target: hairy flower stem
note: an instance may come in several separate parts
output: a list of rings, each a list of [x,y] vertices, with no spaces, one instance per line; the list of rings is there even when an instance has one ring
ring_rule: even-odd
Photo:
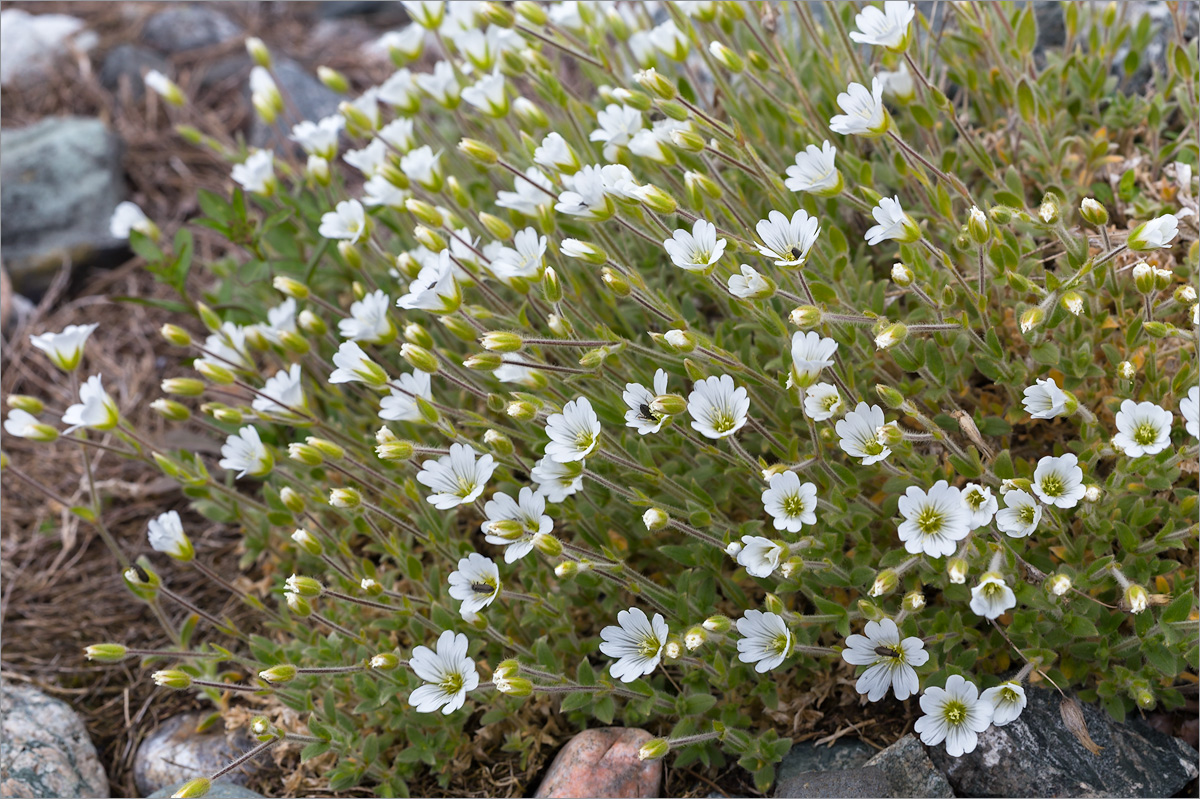
[[[715,547],[720,550],[724,551],[724,545],[720,540],[677,519],[672,518],[667,524],[672,527],[681,531],[704,543]]]
[[[207,688],[211,688],[222,691],[230,691],[242,693],[259,694],[273,690],[267,687],[257,687],[234,684],[223,683],[192,678],[191,685]]]
[[[158,592],[170,599],[188,611],[206,620],[220,632],[246,640],[246,636],[235,626],[230,622],[224,621],[201,609],[185,598],[161,585],[158,588]]]
[[[89,497],[92,507],[93,515],[92,524],[99,534],[102,540],[121,566],[122,571],[128,570],[131,563],[103,521],[102,515],[103,511],[99,494],[97,490],[92,464],[85,446],[80,443],[80,451],[88,486]],[[71,371],[71,396],[79,396],[79,382],[77,372]],[[71,507],[68,502],[64,507]]]
[[[281,621],[282,617],[278,614],[264,605],[260,599],[236,587],[224,579],[215,571],[194,557],[189,563],[206,577],[241,599],[244,603],[265,614],[277,621]]]

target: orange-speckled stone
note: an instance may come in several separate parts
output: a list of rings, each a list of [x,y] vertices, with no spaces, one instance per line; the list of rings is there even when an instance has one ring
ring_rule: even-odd
[[[552,763],[534,797],[570,799],[581,797],[658,797],[662,776],[662,760],[639,761],[637,754],[640,747],[653,737],[642,729],[613,728],[586,729],[567,743]]]

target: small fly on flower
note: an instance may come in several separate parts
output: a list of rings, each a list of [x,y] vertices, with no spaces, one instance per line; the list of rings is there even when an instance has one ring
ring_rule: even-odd
[[[471,590],[476,593],[483,595],[491,594],[496,589],[492,586],[482,582],[472,582],[470,585]]]
[[[902,653],[894,647],[880,645],[874,648],[875,653],[882,657],[897,658],[902,656]]]

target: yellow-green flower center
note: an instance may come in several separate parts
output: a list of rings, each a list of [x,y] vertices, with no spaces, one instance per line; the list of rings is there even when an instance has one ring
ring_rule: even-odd
[[[805,510],[805,505],[803,500],[799,494],[793,494],[783,499],[782,506],[786,514],[790,516],[797,516],[802,514]]]
[[[638,653],[645,657],[653,657],[658,654],[662,646],[656,637],[648,637],[643,639],[638,645]]]
[[[944,521],[944,514],[936,508],[930,507],[926,507],[921,509],[914,522],[923,535],[934,535],[941,531]]]
[[[1138,445],[1147,446],[1152,444],[1158,439],[1158,432],[1156,427],[1152,424],[1148,422],[1143,422],[1135,428],[1132,438]]]
[[[710,425],[715,432],[722,433],[727,432],[733,429],[735,422],[733,415],[727,411],[722,411],[713,414],[710,418]]]
[[[1064,484],[1062,479],[1056,474],[1045,475],[1040,484],[1042,491],[1046,496],[1055,497],[1061,495],[1064,489]]]
[[[1019,519],[1023,524],[1028,525],[1032,524],[1034,521],[1036,513],[1036,509],[1034,505],[1025,505],[1020,507],[1017,513]]]
[[[952,700],[946,704],[943,710],[943,716],[948,723],[954,726],[961,725],[965,720],[968,714],[968,710],[966,706],[963,702],[956,700]]]
[[[449,695],[457,694],[463,688],[463,676],[457,672],[445,675],[439,685],[444,692]]]

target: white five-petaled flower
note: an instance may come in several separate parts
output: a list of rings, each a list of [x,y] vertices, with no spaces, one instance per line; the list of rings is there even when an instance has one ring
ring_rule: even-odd
[[[786,551],[784,545],[780,542],[763,537],[746,535],[741,538],[742,547],[732,554],[740,565],[744,567],[749,575],[760,578],[766,578],[778,568],[781,558]]]
[[[790,376],[791,383],[804,387],[810,386],[820,374],[821,370],[834,364],[833,357],[839,346],[834,339],[822,336],[814,331],[802,332],[798,331],[793,334],[791,344],[791,358],[792,366]]]
[[[979,583],[971,589],[972,597],[969,608],[975,613],[990,620],[995,619],[1016,605],[1015,594],[999,573],[990,571],[981,576]]]
[[[1042,515],[1042,508],[1031,494],[1019,489],[1013,489],[1003,495],[1006,507],[997,511],[995,518],[998,529],[1010,537],[1019,538],[1028,536],[1036,530]]]
[[[530,473],[531,480],[537,485],[537,491],[550,502],[558,503],[582,489],[582,473],[584,462],[580,461],[564,464],[546,456],[536,462]]]
[[[463,89],[461,95],[462,99],[470,105],[479,109],[489,116],[497,118],[505,116],[510,108],[506,92],[506,79],[498,70],[482,77],[474,84]]]
[[[218,466],[231,471],[238,471],[236,477],[240,479],[248,474],[253,477],[262,477],[270,472],[274,463],[274,458],[262,441],[256,428],[252,426],[244,426],[235,434],[229,435],[221,450],[222,458]]]
[[[552,534],[554,522],[545,512],[546,496],[527,487],[522,487],[516,500],[502,492],[496,492],[484,507],[486,518],[481,528],[488,543],[505,547],[505,563],[513,563],[531,552],[538,537]],[[521,527],[521,534],[514,539],[492,533],[494,523],[499,521],[516,521]]]
[[[675,61],[683,61],[687,55],[690,45],[690,40],[686,34],[681,31],[672,19],[668,19],[648,32],[650,42],[659,50]]]
[[[618,612],[618,626],[607,626],[602,629],[600,649],[603,654],[619,659],[610,666],[610,675],[627,683],[652,672],[661,661],[663,649],[669,635],[669,628],[661,614],[656,613],[651,621],[639,607]]]
[[[222,323],[218,330],[206,338],[204,346],[205,357],[195,360],[194,365],[198,366],[202,361],[229,368],[237,368],[254,371],[254,364],[248,353],[246,345],[246,330],[242,327],[227,321]]]
[[[460,611],[464,616],[469,613],[477,613],[492,603],[500,594],[502,587],[497,564],[490,558],[474,552],[458,561],[457,570],[448,575],[449,593],[452,598],[461,601]]]
[[[611,104],[597,113],[597,122],[600,127],[592,131],[589,137],[590,141],[604,142],[603,154],[606,161],[615,162],[619,153],[619,148],[627,146],[635,134],[644,128],[642,111],[626,105]]]
[[[280,370],[273,376],[267,379],[252,403],[252,409],[276,417],[292,417],[298,412],[303,412],[307,407],[301,382],[302,376],[300,364],[294,363],[286,370]]]
[[[914,667],[925,665],[929,657],[922,640],[916,637],[901,638],[899,629],[893,620],[886,618],[878,622],[870,621],[865,625],[864,634],[852,634],[846,640],[846,647],[842,652],[842,657],[848,664],[868,666],[856,682],[857,693],[867,694],[869,702],[880,701],[891,688],[898,700],[903,700],[919,692],[919,681]]]
[[[494,459],[489,453],[479,456],[471,446],[455,442],[450,447],[449,453],[436,460],[425,460],[416,478],[418,482],[434,491],[426,500],[440,510],[445,510],[473,502],[484,490],[496,467]]]
[[[877,75],[872,81],[872,86],[870,90],[858,83],[850,83],[846,91],[837,96],[837,103],[844,113],[830,118],[830,130],[845,135],[860,135],[868,137],[876,137],[884,134],[888,126],[888,118],[882,102],[883,82]]]
[[[709,377],[695,383],[688,397],[687,409],[693,420],[690,425],[706,438],[719,439],[733,435],[748,422],[749,399],[746,388],[736,386],[732,377],[727,375]]]
[[[1130,457],[1159,454],[1170,445],[1170,432],[1173,418],[1170,412],[1151,402],[1145,401],[1136,403],[1130,399],[1124,399],[1116,416],[1115,422],[1118,432],[1112,439],[1112,443]]]
[[[884,196],[872,210],[872,215],[877,224],[868,229],[865,235],[867,243],[873,246],[885,240],[895,240],[903,243],[915,241],[920,238],[920,231],[913,220],[905,213],[899,201],[899,196],[889,198]]]
[[[116,427],[119,417],[119,412],[115,402],[103,388],[101,375],[90,376],[79,388],[79,403],[70,405],[62,415],[62,423],[68,426],[64,432],[69,433],[81,427],[97,430],[109,430]]]
[[[795,164],[786,167],[785,187],[794,192],[804,192],[824,197],[840,194],[844,184],[842,176],[835,164],[837,149],[826,139],[819,148],[811,144],[795,155]]]
[[[128,239],[133,230],[153,238],[156,234],[157,228],[137,204],[129,201],[123,201],[116,206],[110,219],[109,231],[112,236],[119,239]]]
[[[973,530],[990,524],[998,508],[998,503],[990,488],[976,483],[970,483],[961,490],[961,497],[968,516],[968,527]]]
[[[1034,385],[1027,387],[1024,391],[1023,407],[1033,418],[1048,419],[1069,414],[1068,406],[1068,396],[1057,384],[1053,379],[1037,379]]]
[[[1135,251],[1143,251],[1168,247],[1178,234],[1178,218],[1172,214],[1166,214],[1141,224],[1131,232],[1127,240],[1128,248]]]
[[[1059,457],[1046,456],[1040,459],[1035,470],[1032,488],[1035,495],[1044,503],[1066,509],[1074,507],[1086,492],[1082,470],[1078,465],[1078,458],[1072,452]]]
[[[547,178],[535,167],[530,167],[524,172],[524,177],[515,177],[512,191],[498,191],[496,195],[496,206],[512,209],[530,217],[537,216],[539,206],[553,203],[556,198],[551,181]]]
[[[344,118],[339,115],[327,116],[316,123],[308,120],[304,120],[293,127],[289,138],[299,144],[306,154],[318,156],[327,160],[331,160],[336,157],[337,152],[338,136],[345,123]]]
[[[920,698],[920,706],[925,715],[916,721],[914,728],[926,745],[932,746],[945,742],[946,753],[955,758],[975,750],[979,734],[987,729],[992,720],[992,703],[980,700],[977,686],[956,674],[948,677],[944,688],[928,687]]]
[[[296,332],[296,300],[288,296],[282,303],[267,310],[267,325],[256,325],[257,330],[270,341],[277,344],[281,343],[280,334]]]
[[[53,441],[57,436],[57,432],[52,426],[41,423],[36,416],[20,408],[14,408],[9,411],[2,428],[9,434],[18,437],[36,441]]]
[[[814,421],[822,421],[827,420],[838,414],[844,407],[844,403],[837,388],[831,384],[822,382],[805,389],[803,407],[805,414]]]
[[[343,156],[343,160],[362,173],[364,177],[369,179],[380,175],[382,169],[388,161],[390,154],[386,142],[378,138],[373,138],[364,148],[347,151]]]
[[[400,209],[404,208],[408,199],[413,196],[411,191],[399,187],[392,183],[383,175],[375,175],[365,182],[363,188],[362,203],[366,206],[374,207],[385,206]]]
[[[745,663],[753,663],[757,673],[764,673],[780,666],[790,653],[793,641],[793,637],[783,618],[775,613],[752,609],[746,611],[743,617],[737,621],[737,628],[741,638],[737,641],[738,659]]]
[[[740,274],[731,275],[728,280],[729,292],[740,299],[767,299],[775,294],[775,286],[772,280],[761,275],[758,271],[746,264],[740,264]]]
[[[864,402],[859,402],[853,411],[848,412],[845,417],[836,423],[835,430],[839,438],[839,447],[852,457],[863,458],[862,465],[870,465],[887,458],[891,453],[891,449],[879,440],[879,432],[885,424],[885,416],[881,407],[873,405],[869,406]]]
[[[429,713],[439,709],[445,715],[449,715],[463,706],[467,692],[477,687],[479,680],[474,662],[467,656],[468,640],[465,635],[444,630],[437,641],[436,652],[423,645],[414,648],[409,665],[413,672],[426,683],[413,691],[408,700],[417,712]]]
[[[544,137],[540,146],[535,149],[533,159],[535,164],[557,172],[573,173],[580,168],[579,160],[562,135],[556,132],[551,132]]]
[[[1194,437],[1200,438],[1200,387],[1194,386],[1189,389],[1188,395],[1179,401],[1179,410],[1184,419],[1187,432]]]
[[[775,529],[794,533],[800,531],[805,524],[811,525],[816,523],[815,509],[817,504],[817,493],[815,484],[808,482],[802,483],[798,475],[791,470],[771,475],[768,488],[763,492],[761,497],[766,511],[772,516]]]
[[[857,15],[854,22],[859,30],[849,32],[850,39],[858,43],[884,47],[894,52],[901,52],[907,48],[909,30],[909,26],[915,15],[915,6],[907,0],[885,0],[882,10],[874,6],[866,6]]]
[[[370,385],[377,385],[386,380],[386,375],[380,367],[372,361],[355,341],[346,341],[341,344],[338,350],[333,356],[335,368],[328,379],[331,384],[337,384],[353,382],[361,382]]]
[[[552,414],[547,417],[546,432],[550,439],[545,448],[545,455],[559,462],[566,463],[582,460],[593,451],[600,441],[601,427],[599,420],[587,397],[580,397],[565,404],[561,413]]]
[[[432,400],[431,385],[431,374],[415,369],[411,374],[402,374],[390,387],[389,395],[381,399],[379,415],[382,419],[393,421],[419,422],[423,420],[417,399]]]
[[[905,520],[898,527],[898,534],[908,553],[917,554],[923,552],[932,557],[950,556],[955,552],[958,542],[970,533],[969,514],[959,489],[948,485],[947,481],[939,480],[926,492],[912,485],[898,501],[898,509]]]
[[[513,247],[502,247],[491,260],[490,269],[498,278],[505,279],[520,278],[535,279],[541,276],[547,244],[547,237],[538,234],[537,230],[530,226],[514,234]]]
[[[449,250],[442,250],[437,256],[436,262],[425,265],[410,284],[408,293],[398,299],[396,305],[402,309],[411,310],[418,309],[441,313],[453,312],[461,302],[461,294],[454,276],[454,269]]]
[[[770,211],[767,219],[758,221],[755,229],[762,243],[757,245],[759,252],[764,256],[774,259],[774,263],[779,266],[802,266],[805,262],[809,252],[820,233],[819,220],[815,217],[810,217],[805,210],[799,209],[790,218],[776,210]]]
[[[609,187],[606,183],[602,167],[595,165],[581,167],[578,172],[563,179],[565,190],[559,194],[555,207],[558,212],[585,220],[597,220],[606,218],[611,215],[614,206],[609,196]]]
[[[184,531],[181,519],[177,511],[171,510],[160,515],[149,521],[148,528],[148,539],[151,546],[155,551],[167,554],[171,557],[183,561],[190,561],[194,556],[194,548],[188,537]]]
[[[655,373],[653,381],[653,392],[638,383],[627,383],[622,397],[628,408],[625,414],[626,426],[637,430],[640,435],[658,433],[668,416],[656,413],[650,407],[656,397],[667,393],[668,374],[659,368]]]
[[[328,239],[345,240],[355,243],[361,240],[367,230],[367,225],[364,207],[358,200],[352,199],[338,202],[334,211],[325,213],[322,217],[318,232],[323,237]]]
[[[231,172],[232,179],[247,191],[258,194],[269,195],[273,193],[275,185],[275,181],[273,161],[273,152],[268,150],[256,150],[246,158],[244,162],[233,166]]]
[[[897,69],[893,71],[885,70],[879,70],[877,74],[884,84],[884,95],[901,104],[907,104],[915,98],[915,85],[906,63],[901,61]]]
[[[54,365],[66,372],[74,371],[79,365],[86,341],[99,325],[95,323],[86,325],[70,325],[57,333],[47,333],[31,336],[30,341],[34,347],[44,352]]]
[[[1008,681],[999,685],[984,690],[981,696],[981,701],[991,704],[993,711],[992,724],[998,727],[1005,726],[1018,718],[1027,703],[1027,698],[1023,687],[1017,681]]]
[[[431,73],[417,73],[414,77],[416,84],[438,104],[449,109],[457,107],[461,97],[461,86],[453,66],[447,61],[443,60],[438,62]]]
[[[671,239],[664,240],[663,245],[674,265],[687,271],[705,274],[709,273],[722,256],[726,246],[726,239],[717,239],[716,226],[703,219],[696,219],[691,232],[683,229],[675,230]]]
[[[400,164],[401,171],[411,180],[416,182],[430,191],[438,191],[441,187],[440,151],[435,153],[427,144],[406,153],[401,159]]]
[[[351,305],[348,317],[338,321],[339,334],[344,338],[374,344],[388,343],[395,335],[395,328],[389,316],[390,298],[380,289],[367,294]]]

